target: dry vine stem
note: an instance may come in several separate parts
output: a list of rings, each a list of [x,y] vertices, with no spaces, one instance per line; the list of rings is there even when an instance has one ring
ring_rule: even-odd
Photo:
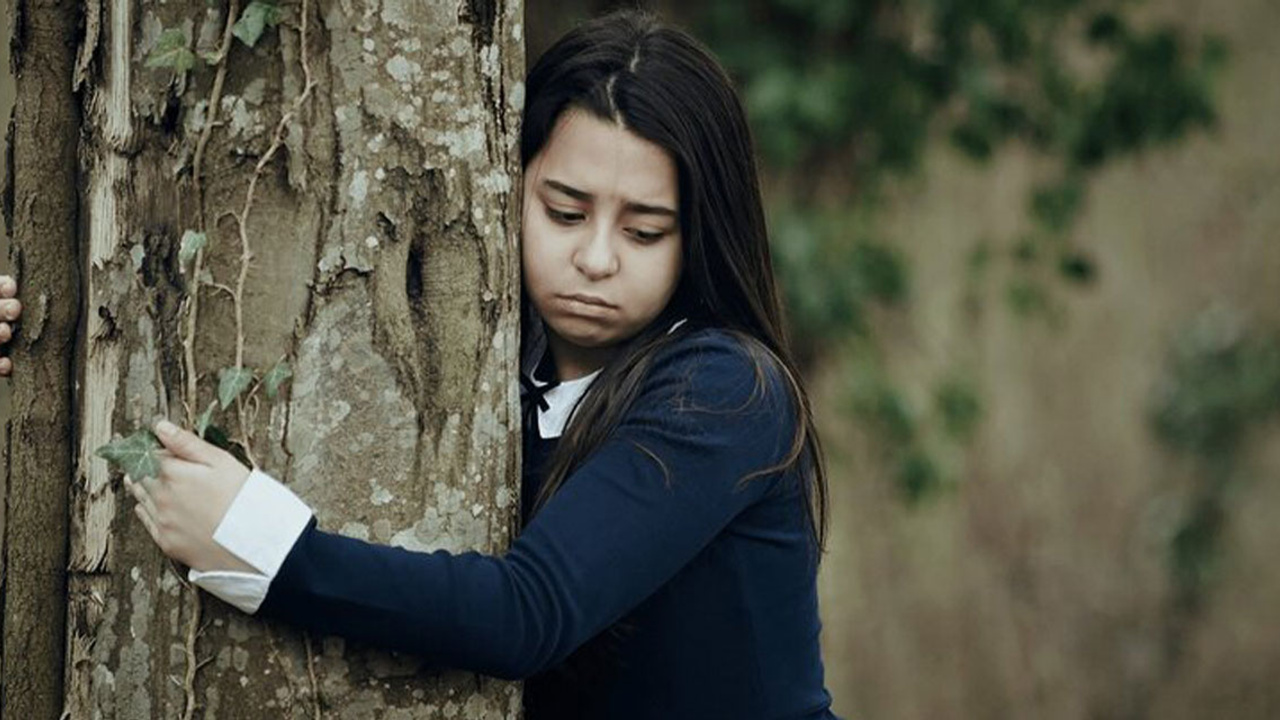
[[[314,86],[307,57],[307,39],[309,0],[302,0],[300,26],[300,58],[305,81],[303,90],[277,124],[269,147],[255,167],[240,214],[227,213],[236,219],[241,247],[240,268],[236,289],[211,281],[209,287],[231,295],[236,317],[236,343],[235,370],[242,370],[244,350],[243,297],[249,264],[252,259],[246,224],[253,202],[256,185],[264,170],[281,146],[289,123],[309,97]],[[202,177],[205,151],[217,118],[239,6],[238,0],[230,0],[220,47],[216,59],[217,68],[207,107],[208,115],[193,155],[193,177],[198,205],[198,225],[200,232],[207,232],[204,191]],[[198,375],[194,349],[199,309],[199,299],[204,251],[203,246],[197,250],[192,269],[189,294],[186,300],[187,330],[183,340],[186,370],[185,405],[187,426],[195,427],[198,393]],[[196,659],[198,640],[205,628],[199,626],[202,612],[200,592],[183,581],[183,585],[190,591],[189,618],[184,646],[187,666],[182,684],[185,697],[183,720],[192,720],[197,706],[195,688],[197,672],[214,658]],[[237,397],[237,406],[241,441],[251,464],[255,466],[243,398]],[[306,646],[311,679],[315,718],[319,718],[319,703],[309,637]],[[251,396],[262,385],[260,380],[249,392]]]
[[[249,266],[253,256],[249,243],[247,222],[252,208],[257,184],[264,170],[282,146],[289,123],[301,107],[310,97],[315,84],[311,74],[307,56],[307,44],[308,0],[303,0],[300,27],[300,62],[304,76],[304,87],[290,109],[284,113],[275,128],[270,145],[256,165],[247,189],[242,211],[238,215],[232,214],[236,221],[242,251],[240,270],[233,300],[235,310],[237,334],[235,369],[239,371],[243,366],[244,343],[243,316],[243,296]],[[237,397],[237,408],[242,442],[250,462],[256,466],[252,452],[243,398]]]
[[[206,232],[205,203],[202,176],[202,168],[205,148],[216,121],[226,74],[226,61],[233,38],[233,28],[238,8],[238,0],[230,0],[225,26],[217,58],[217,69],[207,108],[208,117],[201,132],[193,159],[193,179],[198,206],[198,227],[201,232]],[[188,328],[184,343],[187,377],[185,402],[188,415],[186,419],[189,426],[194,426],[196,409],[194,404],[197,399],[197,374],[194,355],[195,329],[198,315],[200,272],[202,268],[204,247],[197,251],[192,270]]]
[[[217,68],[207,111],[208,116],[199,139],[193,161],[193,177],[198,205],[198,225],[201,231],[205,230],[204,193],[202,179],[204,151],[216,119],[226,73],[226,62],[233,37],[232,31],[238,10],[238,0],[230,0],[218,58]],[[184,342],[186,373],[186,385],[183,402],[187,412],[186,423],[191,428],[195,423],[196,404],[198,400],[198,376],[195,360],[194,348],[199,306],[199,279],[203,261],[203,247],[197,251],[192,270],[191,291],[187,299],[188,324]],[[184,583],[189,599],[189,617],[184,644],[186,666],[182,686],[184,694],[183,720],[192,720],[197,707],[195,685],[198,671],[206,663],[196,659],[198,639],[201,634],[202,599],[199,590]]]

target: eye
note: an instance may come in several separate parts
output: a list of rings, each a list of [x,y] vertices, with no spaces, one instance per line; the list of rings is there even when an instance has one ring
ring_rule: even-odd
[[[567,212],[559,211],[547,205],[546,210],[548,217],[559,224],[570,225],[575,224],[581,221],[585,218],[585,214],[574,212]]]
[[[656,242],[666,236],[667,232],[648,232],[635,229],[628,229],[632,236],[643,243],[648,244]]]

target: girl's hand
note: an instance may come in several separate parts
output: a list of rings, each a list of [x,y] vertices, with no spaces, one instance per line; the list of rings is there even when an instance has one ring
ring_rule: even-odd
[[[229,570],[257,572],[255,568],[228,551],[213,540],[213,534],[251,472],[229,453],[203,440],[193,433],[162,420],[152,428],[165,449],[158,452],[160,471],[158,478],[145,478],[137,482],[126,476],[125,485],[138,501],[135,511],[162,552],[198,571]]]
[[[13,330],[10,323],[19,319],[22,309],[20,301],[16,299],[17,291],[16,281],[10,276],[0,274],[0,347],[6,344],[13,338]],[[0,357],[0,376],[10,376],[12,372],[12,360],[7,357]]]

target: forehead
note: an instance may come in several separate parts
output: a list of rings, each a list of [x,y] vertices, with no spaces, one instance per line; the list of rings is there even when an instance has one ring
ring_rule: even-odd
[[[635,134],[621,126],[576,109],[568,109],[560,115],[547,143],[532,164],[533,180],[538,183],[545,179],[553,179],[589,193],[601,199],[608,198],[675,205],[678,196],[676,164],[670,154],[660,146]]]

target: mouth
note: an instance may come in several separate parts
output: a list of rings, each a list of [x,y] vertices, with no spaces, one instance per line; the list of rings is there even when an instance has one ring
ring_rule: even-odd
[[[614,308],[614,305],[596,296],[577,293],[576,294],[560,295],[561,298],[574,301],[588,305],[597,306],[603,308]]]

